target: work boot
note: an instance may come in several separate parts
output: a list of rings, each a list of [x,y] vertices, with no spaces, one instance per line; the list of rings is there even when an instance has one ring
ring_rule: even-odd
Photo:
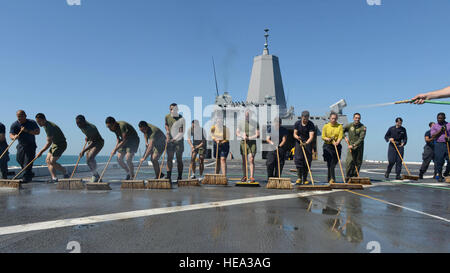
[[[66,179],[70,178],[69,174],[65,173],[67,174],[64,174],[63,178]]]
[[[389,177],[389,173],[387,171],[384,176],[387,180]]]
[[[441,172],[439,175],[438,182],[444,182],[445,180],[443,175],[442,174]]]
[[[295,184],[298,185],[304,184],[303,183],[303,181],[299,178],[297,179]]]
[[[419,174],[419,179],[423,180],[423,178],[424,180],[423,175],[425,173],[421,172]]]
[[[396,175],[396,180],[402,180],[402,179],[401,175]]]
[[[169,179],[171,182],[171,171],[167,171],[167,175],[166,179]]]
[[[130,174],[127,174],[125,180],[130,180],[131,178]]]
[[[443,175],[445,177],[449,176],[449,172],[447,171],[445,171]]]

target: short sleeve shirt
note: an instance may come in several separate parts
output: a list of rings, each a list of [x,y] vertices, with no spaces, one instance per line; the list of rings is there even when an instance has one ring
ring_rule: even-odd
[[[160,144],[165,142],[166,140],[166,138],[163,132],[157,127],[149,123],[147,123],[149,129],[146,134],[147,139],[150,140],[155,141],[153,142],[158,143]]]
[[[131,140],[139,138],[135,129],[128,123],[124,121],[117,121],[118,125],[119,128],[115,131],[116,136],[120,139],[122,140],[122,135],[125,134],[127,138],[127,139],[131,139]]]
[[[189,137],[193,140],[193,145],[196,146],[200,144],[205,142],[206,140],[204,129],[202,127],[196,126],[193,131],[191,126],[191,129],[190,127],[187,133]]]
[[[172,128],[176,123],[177,125],[175,126],[179,127],[179,129],[184,131],[185,125],[184,119],[182,115],[180,115],[177,117],[173,117],[171,116],[173,115],[169,114],[165,116],[165,125],[167,125],[169,129],[170,135],[171,138],[175,137],[178,132],[172,132]]]
[[[239,122],[238,128],[241,133],[245,133],[247,136],[251,136],[255,135],[257,130],[259,130],[259,124],[255,121],[253,120],[249,121],[246,120]]]
[[[428,146],[433,149],[434,149],[434,140],[430,142],[426,142],[426,146]],[[427,137],[428,135],[428,138],[431,138],[431,130],[430,130],[426,131],[426,132],[424,136]]]
[[[301,142],[306,142],[309,138],[309,133],[311,132],[315,132],[315,126],[313,122],[309,121],[308,122],[305,127],[304,125],[303,127],[301,120],[298,120],[294,125],[294,129],[297,130],[297,133],[300,138],[303,141]]]
[[[59,127],[54,123],[49,121],[47,121],[44,127],[47,137],[52,137],[52,142],[57,145],[60,144],[66,144],[66,139],[63,133]]]
[[[22,126],[28,130],[31,131],[35,130],[39,128],[36,122],[32,120],[26,119],[25,123],[21,124],[17,121],[16,121],[11,125],[10,130],[10,134],[12,134],[17,135],[20,131]],[[36,146],[35,136],[31,134],[24,132],[22,132],[18,139],[18,146],[35,148]]]
[[[104,141],[99,132],[96,126],[88,122],[86,122],[86,126],[83,128],[81,128],[81,130],[86,136],[89,142],[102,142]]]

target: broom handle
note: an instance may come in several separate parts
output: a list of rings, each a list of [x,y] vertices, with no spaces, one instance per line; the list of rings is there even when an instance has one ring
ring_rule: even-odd
[[[280,163],[279,154],[278,145],[276,149],[277,154],[278,168],[278,178],[281,178],[280,167]]]
[[[338,160],[339,164],[342,177],[343,177],[344,183],[346,183],[345,180],[345,178],[341,162],[339,154],[337,148],[337,144],[336,146],[333,142],[333,147],[334,145],[336,153]]]
[[[313,187],[314,186],[314,182],[313,178],[309,164],[306,154],[305,150],[303,146],[304,145],[300,145],[302,149],[304,155],[305,161],[307,165],[308,170],[312,183]],[[300,138],[300,144],[304,144],[303,143]]]
[[[358,179],[360,177],[358,169],[356,165],[356,162],[355,164],[355,168],[357,175]],[[352,151],[353,150],[349,148],[350,153],[352,158],[352,161],[354,161]],[[345,139],[348,145],[350,145],[350,144],[347,138],[345,136]]]
[[[136,180],[136,178],[138,174],[140,169],[143,162],[144,161],[140,161],[139,166],[138,164],[138,168],[133,179],[134,180]]]
[[[403,164],[409,175],[410,177],[411,175],[411,174],[408,168],[407,167],[407,166],[404,161],[403,158],[400,153],[398,149],[396,143],[395,145],[395,141],[392,141],[393,144],[398,154],[401,159]]]
[[[160,168],[160,173],[159,171],[158,179],[160,179],[163,167],[164,167],[164,161],[167,148],[168,143],[167,139],[166,141],[165,148],[163,154],[162,160]]]
[[[191,154],[191,160],[190,161],[188,175],[188,179],[189,179],[192,167],[192,164],[193,158]]]
[[[3,157],[8,151],[13,144],[23,131],[23,129],[21,129],[17,136],[10,144],[1,155],[0,158],[1,160]],[[24,128],[23,126],[22,128]]]
[[[244,143],[245,159],[245,174],[248,182],[248,172],[247,159],[248,155],[247,154],[247,146],[246,141],[244,138]]]
[[[105,168],[104,168],[100,177],[98,180],[99,181],[101,181],[104,175],[106,170],[108,167],[111,160],[114,155],[112,154],[111,154],[107,163],[105,166]]]
[[[73,178],[73,177],[78,166],[79,162],[81,158],[81,152],[80,154],[77,161],[72,173],[70,177],[70,179]],[[82,149],[83,152],[87,144],[87,141],[85,141],[85,143]]]
[[[22,169],[17,175],[12,178],[12,180],[16,179],[19,175],[25,171],[31,164],[33,164],[34,161],[38,159],[38,157],[35,157],[32,161],[25,166],[26,167]]]

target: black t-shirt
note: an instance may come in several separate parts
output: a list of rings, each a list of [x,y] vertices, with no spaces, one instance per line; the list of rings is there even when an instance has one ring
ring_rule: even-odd
[[[300,138],[301,138],[302,142],[306,142],[309,138],[309,133],[311,132],[315,132],[315,124],[314,126],[313,122],[309,121],[308,122],[306,126],[303,126],[301,120],[299,120],[295,123],[294,128],[296,131],[297,129],[297,133]]]
[[[433,149],[434,149],[434,142],[436,141],[432,141],[430,142],[426,142],[426,146],[428,146]],[[428,130],[427,132],[426,130],[425,137],[428,136],[430,139],[431,137],[431,130]]]
[[[5,140],[1,141],[0,142],[0,152],[2,153],[7,147],[8,146],[6,141],[6,137],[5,135]],[[5,134],[6,130],[5,125],[1,123],[0,124],[0,134]]]
[[[289,132],[286,128],[281,126],[278,131],[278,136],[274,135],[272,135],[272,127],[270,126],[267,127],[267,132],[270,136],[271,140],[276,144],[280,144],[281,143],[284,136],[288,136]],[[287,147],[287,143],[285,143],[282,148],[286,148]]]
[[[21,124],[17,121],[16,121],[11,125],[10,132],[12,134],[18,134],[20,131],[22,126],[31,131],[35,130],[39,128],[36,122],[32,120],[27,119],[25,123]],[[22,132],[18,140],[18,146],[31,147],[36,147],[36,145],[35,136],[28,133]]]

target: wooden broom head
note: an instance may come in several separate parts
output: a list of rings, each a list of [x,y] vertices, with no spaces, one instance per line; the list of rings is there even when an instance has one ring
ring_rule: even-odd
[[[19,189],[21,189],[21,180],[16,179],[14,180],[4,179],[0,179],[0,188]]]

